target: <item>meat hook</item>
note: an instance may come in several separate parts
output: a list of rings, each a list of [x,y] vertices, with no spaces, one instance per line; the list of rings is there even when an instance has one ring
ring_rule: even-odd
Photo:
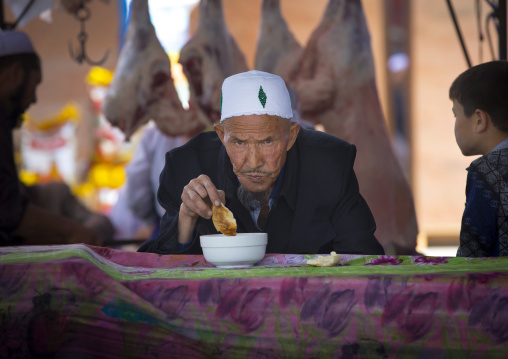
[[[86,50],[86,43],[88,39],[88,35],[85,28],[85,22],[89,19],[91,15],[91,11],[84,6],[84,1],[82,0],[73,15],[79,22],[80,20],[81,30],[77,37],[79,42],[79,50],[73,52],[73,46],[69,40],[69,51],[71,58],[80,64],[84,62],[88,64],[97,66],[103,64],[106,60],[109,55],[109,48],[104,55],[100,60],[96,61],[91,60],[88,56]]]

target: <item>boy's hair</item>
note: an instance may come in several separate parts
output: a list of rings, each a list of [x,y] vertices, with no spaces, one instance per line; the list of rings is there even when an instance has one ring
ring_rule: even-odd
[[[466,116],[471,116],[476,109],[480,109],[488,113],[495,127],[504,132],[508,132],[508,61],[492,61],[472,67],[458,76],[452,84],[449,90],[449,99],[458,101],[463,107]]]

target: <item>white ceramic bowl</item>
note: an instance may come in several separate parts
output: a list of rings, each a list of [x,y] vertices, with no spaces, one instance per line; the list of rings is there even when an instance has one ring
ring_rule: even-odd
[[[200,243],[203,251],[204,257],[208,262],[213,264],[217,267],[224,268],[250,267],[262,259],[265,254],[267,242],[267,233],[239,233],[235,236],[227,236],[220,234],[204,235],[200,236]]]

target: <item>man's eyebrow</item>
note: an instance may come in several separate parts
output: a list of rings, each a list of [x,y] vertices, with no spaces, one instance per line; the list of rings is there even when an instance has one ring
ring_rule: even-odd
[[[230,141],[244,141],[240,139],[236,136],[235,135],[231,135],[229,138]]]

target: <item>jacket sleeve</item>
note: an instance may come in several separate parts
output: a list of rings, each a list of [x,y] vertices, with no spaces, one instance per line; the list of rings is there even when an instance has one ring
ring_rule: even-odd
[[[356,154],[356,147],[352,144],[348,150],[347,160],[343,164],[343,169],[341,181],[342,185],[339,201],[331,218],[331,222],[335,230],[336,235],[333,241],[333,248],[337,253],[358,254],[370,254],[375,255],[384,254],[384,249],[374,235],[376,228],[375,220],[367,203],[360,193],[357,179],[353,167]]]
[[[0,129],[0,220],[0,245],[9,245],[13,244],[13,235],[20,223],[29,200],[21,194],[19,181],[13,158],[13,154],[11,133]]]

